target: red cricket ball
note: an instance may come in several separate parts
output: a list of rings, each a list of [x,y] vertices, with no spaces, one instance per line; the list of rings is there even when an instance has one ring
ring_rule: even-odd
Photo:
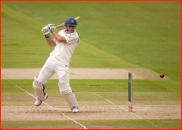
[[[162,74],[161,72],[160,77],[163,78],[164,76],[163,72]]]

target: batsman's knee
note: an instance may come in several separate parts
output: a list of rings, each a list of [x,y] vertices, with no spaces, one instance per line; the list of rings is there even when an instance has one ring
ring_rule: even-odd
[[[61,90],[65,90],[69,88],[70,88],[69,84],[65,83],[67,82],[62,81],[58,83],[59,89]]]

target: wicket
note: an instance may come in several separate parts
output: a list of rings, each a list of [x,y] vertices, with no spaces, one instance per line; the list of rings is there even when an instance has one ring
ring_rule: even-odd
[[[132,72],[130,72],[132,71],[128,72],[128,104],[129,112],[132,112]]]

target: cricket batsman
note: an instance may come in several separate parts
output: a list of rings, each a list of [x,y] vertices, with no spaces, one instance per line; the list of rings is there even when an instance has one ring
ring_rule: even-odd
[[[69,67],[71,58],[74,51],[79,42],[79,37],[76,30],[77,23],[75,19],[73,18],[67,18],[65,22],[65,29],[61,30],[57,33],[56,33],[55,29],[57,27],[53,24],[49,24],[46,26],[42,28],[42,32],[45,37],[47,42],[50,47],[54,47],[55,46],[54,50],[50,53],[50,55],[47,60],[43,67],[42,67],[38,77],[36,78],[35,76],[33,83],[33,87],[35,91],[37,98],[37,99],[33,105],[37,106],[41,105],[42,101],[45,101],[48,97],[47,93],[45,91],[45,85],[49,78],[55,73],[58,75],[59,84],[58,82],[59,90],[60,92],[68,104],[70,108],[73,113],[78,113],[79,111],[79,105],[69,83]],[[52,40],[49,36],[50,31],[53,35],[54,37]]]

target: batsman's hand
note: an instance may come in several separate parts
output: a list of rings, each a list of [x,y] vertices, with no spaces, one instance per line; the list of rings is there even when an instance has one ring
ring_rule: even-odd
[[[55,31],[56,26],[53,24],[49,24],[46,26],[48,26],[50,31],[53,32],[51,31]]]
[[[44,34],[47,39],[49,36],[50,30],[48,26],[46,26],[42,28],[42,29],[43,36]]]

